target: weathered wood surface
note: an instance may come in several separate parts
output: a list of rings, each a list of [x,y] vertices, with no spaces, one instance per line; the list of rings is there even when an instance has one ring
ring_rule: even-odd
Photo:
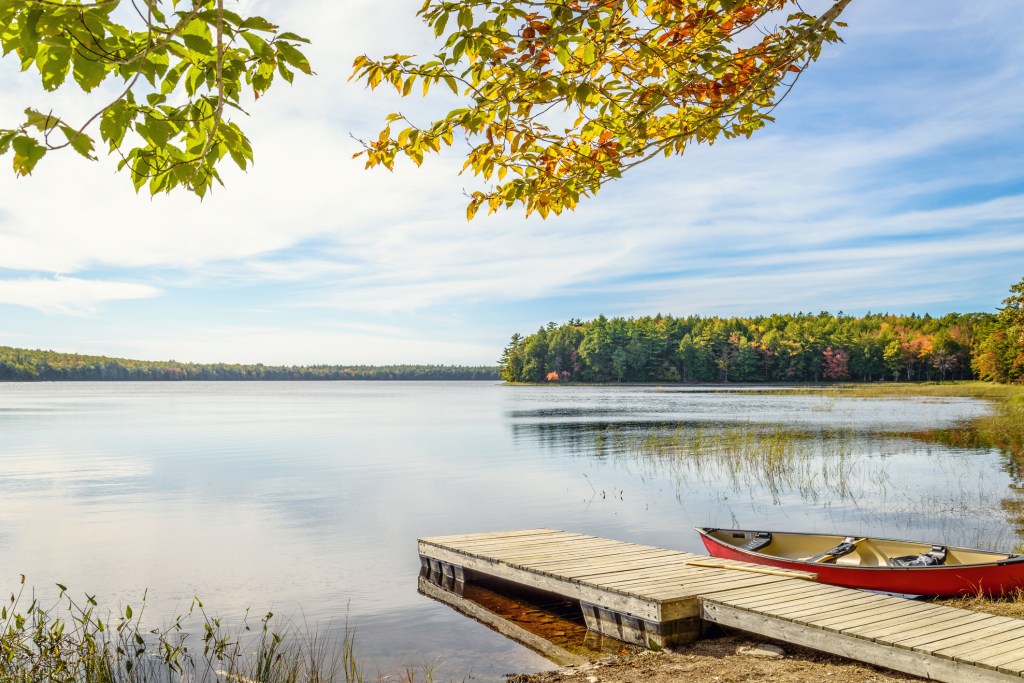
[[[546,529],[424,538],[419,540],[419,553],[425,560],[449,566],[453,575],[472,577],[475,572],[556,593],[582,602],[588,625],[602,633],[634,642],[666,644],[691,640],[701,633],[697,618],[939,681],[985,683],[1020,679],[1024,671],[1024,621],[992,616],[943,606],[815,583],[813,574],[790,576],[741,570],[758,566],[716,558],[710,567],[707,556]]]

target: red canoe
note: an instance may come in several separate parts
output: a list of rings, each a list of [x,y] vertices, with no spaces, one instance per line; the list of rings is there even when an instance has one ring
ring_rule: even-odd
[[[1024,588],[1024,556],[949,546],[930,545],[918,542],[832,535],[698,528],[704,545],[712,556],[781,568],[816,573],[820,582],[847,587],[903,594],[945,596],[978,594],[1000,595]]]

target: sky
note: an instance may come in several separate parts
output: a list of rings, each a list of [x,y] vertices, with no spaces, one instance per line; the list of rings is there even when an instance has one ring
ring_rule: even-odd
[[[392,110],[429,122],[457,104],[454,96],[401,98],[347,81],[355,55],[432,52],[433,33],[414,16],[421,0],[297,0],[242,2],[238,9],[260,14],[314,41],[308,52],[318,76],[275,85],[242,122],[253,144],[257,161],[248,173],[226,171],[225,185],[201,202],[189,194],[139,196],[109,158],[95,163],[70,154],[50,154],[27,179],[13,176],[9,156],[0,158],[0,345],[156,360],[284,364],[495,363],[512,333],[528,334],[551,321],[660,314],[741,315],[828,311],[913,313],[994,311],[1024,268],[1024,3],[964,3],[957,0],[854,0],[845,14],[844,44],[829,46],[775,113],[778,121],[748,140],[728,141],[643,164],[568,215],[525,219],[520,209],[465,221],[466,192],[479,188],[454,152],[428,159],[419,170],[401,161],[395,172],[364,170],[356,138],[374,136]],[[68,87],[49,95],[9,57],[0,61],[0,127],[14,123],[25,106],[83,113],[93,104]],[[830,3],[810,0],[804,8],[817,11]]]

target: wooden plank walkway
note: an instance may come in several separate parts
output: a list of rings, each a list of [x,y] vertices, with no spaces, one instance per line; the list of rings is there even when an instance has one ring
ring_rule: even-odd
[[[556,593],[580,601],[588,627],[603,634],[646,646],[688,642],[700,637],[703,621],[727,626],[935,680],[953,682],[1019,681],[1024,673],[1024,621],[816,583],[814,575],[801,572],[765,573],[766,567],[714,558],[713,562],[728,568],[698,566],[707,556],[547,529],[514,531],[426,538],[418,540],[424,575],[443,577],[454,584],[485,575]]]

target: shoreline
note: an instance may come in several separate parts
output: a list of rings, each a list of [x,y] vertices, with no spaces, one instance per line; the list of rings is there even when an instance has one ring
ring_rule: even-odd
[[[668,649],[605,657],[593,662],[531,674],[517,674],[508,678],[509,683],[670,683],[760,683],[765,681],[788,683],[835,680],[852,683],[895,683],[903,681],[922,681],[926,679],[823,653],[787,643],[760,639],[740,632],[731,631],[687,645]]]

